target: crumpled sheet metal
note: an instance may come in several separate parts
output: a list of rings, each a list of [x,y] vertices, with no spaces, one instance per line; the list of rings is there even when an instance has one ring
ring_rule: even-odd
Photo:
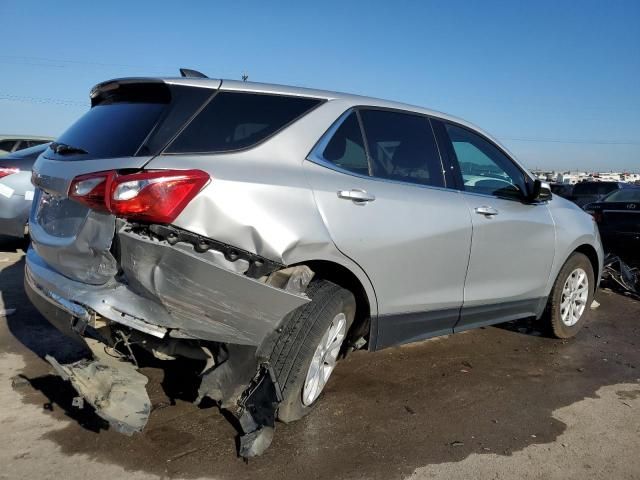
[[[113,280],[103,285],[90,285],[63,277],[48,266],[31,249],[27,254],[27,272],[33,272],[33,278],[37,279],[39,288],[89,308],[104,317],[148,333],[161,327],[159,337],[163,336],[162,329],[172,329],[171,335],[183,338],[194,338],[247,345],[258,345],[277,327],[287,313],[310,301],[305,295],[282,290],[218,266],[210,256],[195,252],[191,246],[171,246],[166,243],[145,239],[133,233],[121,232],[119,236],[123,266],[129,285]]]
[[[52,270],[33,250],[29,248],[26,258],[25,276],[40,290],[42,294],[53,299],[60,297],[83,307],[87,307],[104,317],[116,321],[123,321],[122,311],[141,322],[148,322],[149,328],[167,326],[171,324],[172,320],[168,312],[159,304],[134,293],[124,284],[112,281],[104,285],[95,286],[69,279]]]
[[[148,420],[151,409],[151,403],[146,390],[147,377],[138,372],[135,366],[127,361],[121,361],[107,354],[104,350],[105,346],[95,340],[87,339],[87,344],[94,355],[94,359],[85,359],[69,364],[60,364],[56,359],[49,355],[45,357],[63,379],[69,381],[79,394],[95,409],[96,413],[118,431],[129,435],[142,431]]]
[[[283,290],[220,267],[204,255],[194,251],[190,245],[177,248],[166,243],[141,237],[137,234],[120,231],[119,236],[122,260],[121,265],[132,288],[159,301],[170,312],[174,327],[184,331],[193,337],[246,345],[258,345],[279,326],[286,314],[311,300],[306,295]],[[215,337],[210,335],[215,330]]]
[[[603,279],[613,281],[614,285],[636,298],[640,299],[640,272],[638,268],[634,268],[625,263],[620,257],[610,254],[604,259]]]
[[[174,222],[175,226],[256,254],[285,265],[290,265],[310,259],[323,259],[335,250],[331,237],[323,220],[316,207],[315,199],[302,170],[290,168],[292,163],[300,164],[301,157],[286,149],[265,150],[266,144],[258,148],[238,153],[199,157],[190,157],[184,160],[195,167],[201,162],[204,170],[211,171],[212,181],[203,191],[190,202]],[[176,161],[169,156],[160,155],[150,162],[147,168],[164,168]],[[237,168],[239,163],[243,165],[242,169]]]
[[[36,205],[31,214],[37,218],[30,219],[30,233],[33,247],[46,262],[54,266],[67,277],[92,285],[102,285],[117,273],[117,263],[110,250],[115,230],[115,216],[90,210],[85,206],[66,198],[53,196],[38,190],[34,201]],[[74,238],[73,242],[69,244],[69,238]]]

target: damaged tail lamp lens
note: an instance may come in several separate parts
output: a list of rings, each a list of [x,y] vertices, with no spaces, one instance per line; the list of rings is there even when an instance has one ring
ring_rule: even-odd
[[[210,180],[209,174],[200,170],[152,170],[122,175],[114,171],[102,172],[76,177],[70,186],[69,197],[96,210],[106,211],[123,218],[158,223],[171,223]]]

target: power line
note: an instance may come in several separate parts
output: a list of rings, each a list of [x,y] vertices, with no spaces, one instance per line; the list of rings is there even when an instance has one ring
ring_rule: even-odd
[[[508,141],[539,143],[550,143],[573,144],[607,145],[640,145],[640,142],[628,141],[614,141],[598,140],[574,139],[546,139],[542,138],[538,139],[534,138],[523,138],[503,137],[499,137],[503,140]]]
[[[88,101],[84,102],[74,100],[45,97],[26,96],[7,94],[0,91],[0,101],[4,101],[35,104],[48,104],[62,106],[87,108],[90,106]]]
[[[175,65],[159,65],[129,64],[98,62],[57,58],[30,56],[6,55],[0,55],[0,63],[16,65],[34,66],[38,67],[63,69],[68,68],[79,68],[84,67],[103,68],[135,69],[144,71],[173,72],[177,71],[179,67]],[[226,76],[230,78],[235,76],[229,72],[220,72],[219,68],[213,68],[209,70],[217,71],[216,78]],[[206,66],[198,69],[201,70],[207,70]]]
[[[1,63],[9,63],[21,65],[31,65],[47,67],[66,68],[64,64],[82,65],[98,67],[140,68],[159,70],[173,70],[177,68],[174,66],[157,66],[111,63],[97,62],[54,58],[8,55],[0,55],[0,59],[9,59],[9,61],[4,61]],[[44,63],[33,63],[35,62],[46,62]]]
[[[0,101],[6,101],[22,103],[41,104],[48,104],[61,106],[89,108],[89,101],[85,102],[73,100],[48,97],[24,96],[8,94],[0,92]],[[504,141],[510,141],[534,143],[548,143],[571,144],[600,145],[636,145],[640,146],[640,142],[628,141],[587,140],[585,139],[557,139],[510,137],[499,137]]]

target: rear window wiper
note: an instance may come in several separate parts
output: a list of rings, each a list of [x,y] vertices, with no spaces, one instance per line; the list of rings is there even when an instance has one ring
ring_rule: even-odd
[[[74,154],[87,154],[88,152],[81,148],[68,145],[63,143],[54,142],[50,144],[50,148],[57,154],[61,155]]]

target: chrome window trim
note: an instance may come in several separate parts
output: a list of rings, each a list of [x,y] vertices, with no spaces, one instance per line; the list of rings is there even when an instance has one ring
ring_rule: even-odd
[[[333,136],[347,118],[354,112],[357,114],[360,107],[364,109],[368,108],[382,110],[386,110],[424,117],[429,123],[432,132],[433,134],[433,128],[430,121],[431,117],[420,113],[416,112],[362,105],[351,107],[341,114],[338,118],[320,138],[307,156],[305,160],[309,161],[318,165],[340,173],[358,178],[386,183],[445,191],[461,193],[460,191],[446,186],[446,177],[442,171],[444,186],[429,185],[382,178],[374,176],[360,174],[344,169],[325,159],[322,154]],[[363,137],[365,151],[370,170],[371,168],[365,133],[363,129],[362,123],[358,117],[358,121]],[[441,166],[443,161],[438,147],[438,149]],[[438,145],[437,140],[434,133],[434,142]]]
[[[468,195],[478,196],[486,198],[491,198],[499,200],[503,200],[515,202],[525,205],[547,205],[550,200],[527,202],[522,199],[515,198],[511,198],[506,196],[499,196],[495,195],[476,192],[466,190],[456,189],[455,190],[463,194]]]

